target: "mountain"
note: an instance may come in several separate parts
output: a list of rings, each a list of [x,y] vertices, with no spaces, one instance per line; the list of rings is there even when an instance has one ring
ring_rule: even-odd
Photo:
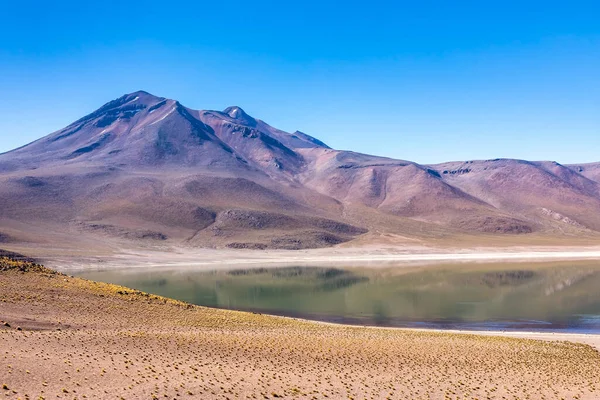
[[[178,102],[139,91],[115,99],[63,129],[15,150],[0,155],[0,242],[29,243],[85,249],[155,246],[222,247],[258,249],[297,249],[349,244],[412,242],[424,243],[445,238],[469,238],[473,240],[513,237],[515,242],[531,238],[600,237],[600,163],[565,166],[554,162],[535,162],[505,159],[457,162],[429,165],[332,149],[322,142],[302,132],[287,133],[247,114],[238,105],[219,111],[189,109]]]

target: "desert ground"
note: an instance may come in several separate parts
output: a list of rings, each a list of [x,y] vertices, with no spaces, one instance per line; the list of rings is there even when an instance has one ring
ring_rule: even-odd
[[[28,262],[2,258],[0,262],[0,395],[9,399],[44,398],[82,399],[191,398],[340,398],[371,399],[387,398],[458,399],[592,399],[600,397],[600,353],[591,345],[564,340],[587,340],[582,336],[547,335],[533,339],[477,334],[343,326],[256,314],[198,307],[121,287],[70,277]]]

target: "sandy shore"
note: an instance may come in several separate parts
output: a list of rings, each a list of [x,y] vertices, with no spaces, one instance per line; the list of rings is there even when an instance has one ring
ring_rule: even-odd
[[[357,325],[342,324],[296,318],[280,316],[276,318],[288,318],[294,321],[301,321],[309,323],[321,324],[326,326],[339,327],[351,327],[369,329],[396,330],[410,332],[434,332],[442,334],[486,336],[537,340],[549,342],[564,341],[588,345],[600,352],[600,334],[574,333],[552,332],[513,331],[476,330],[435,329],[425,328],[404,328]]]
[[[600,354],[591,346],[563,341],[573,337],[565,335],[529,338],[498,336],[493,333],[467,333],[343,326],[194,306],[116,286],[73,278],[43,270],[35,272],[12,269],[0,273],[0,392],[4,398],[153,399],[211,398],[220,399],[298,398],[491,399],[595,399],[600,397]]]
[[[217,269],[242,266],[250,268],[254,266],[261,267],[283,265],[329,265],[333,264],[346,266],[381,267],[428,264],[444,262],[497,262],[502,261],[521,262],[573,260],[600,260],[600,246],[576,247],[558,247],[554,246],[534,247],[488,248],[469,248],[450,251],[444,248],[437,248],[414,246],[412,247],[385,247],[335,248],[289,251],[262,251],[173,248],[158,250],[124,250],[100,257],[64,256],[42,256],[45,264],[62,271],[90,269],[153,268],[178,269],[182,268],[207,269]]]
[[[488,336],[497,336],[519,338],[549,341],[567,341],[589,345],[600,351],[600,334],[590,334],[568,333],[525,332],[488,331],[482,332],[452,331],[456,333],[471,334],[475,333],[479,335]]]
[[[50,263],[53,268],[66,273],[80,270],[99,269],[144,268],[171,270],[193,269],[202,270],[213,270],[233,268],[272,267],[291,265],[337,265],[382,268],[437,264],[442,262],[461,263],[480,262],[484,263],[507,262],[538,262],[590,260],[600,260],[600,246],[530,246],[502,248],[474,248],[460,249],[450,252],[445,248],[434,248],[421,246],[385,247],[368,247],[315,249],[295,251],[259,251],[237,250],[191,249],[182,248],[169,251],[129,251],[100,259],[90,258],[70,257],[62,259],[53,258]],[[522,338],[549,341],[568,341],[590,345],[600,350],[600,335],[590,334],[529,332],[444,330],[439,332]]]

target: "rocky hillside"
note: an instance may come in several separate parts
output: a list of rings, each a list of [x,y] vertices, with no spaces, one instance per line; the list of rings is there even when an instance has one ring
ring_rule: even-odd
[[[33,243],[72,242],[74,246],[167,245],[261,249],[277,248],[292,249],[331,246],[351,241],[358,244],[389,236],[425,240],[433,237],[499,235],[583,236],[595,237],[600,231],[600,163],[565,166],[558,163],[500,159],[427,165],[332,149],[317,139],[298,131],[287,134],[233,106],[222,111],[192,110],[177,102],[141,91],[122,96],[68,126],[26,146],[0,155],[0,243]]]

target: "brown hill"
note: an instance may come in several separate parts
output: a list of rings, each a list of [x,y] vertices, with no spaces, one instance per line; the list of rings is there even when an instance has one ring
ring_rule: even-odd
[[[354,240],[356,244],[391,236],[422,240],[463,235],[529,235],[558,237],[562,235],[595,236],[600,230],[600,163],[566,167],[556,163],[509,160],[454,162],[428,166],[411,162],[331,149],[320,141],[300,132],[286,133],[246,114],[240,107],[230,107],[221,112],[189,110],[178,102],[140,91],[117,98],[65,128],[18,149],[0,155],[0,241],[10,243],[45,243],[82,248],[100,246],[109,248],[138,245],[165,245],[262,249],[271,248],[295,249],[330,246]]]
[[[542,229],[550,230],[554,229],[563,232],[575,232],[583,229],[600,230],[600,185],[568,168],[555,162],[532,162],[520,160],[497,159],[493,160],[447,163],[433,166],[448,183],[484,201],[498,209],[527,220],[540,224]]]

